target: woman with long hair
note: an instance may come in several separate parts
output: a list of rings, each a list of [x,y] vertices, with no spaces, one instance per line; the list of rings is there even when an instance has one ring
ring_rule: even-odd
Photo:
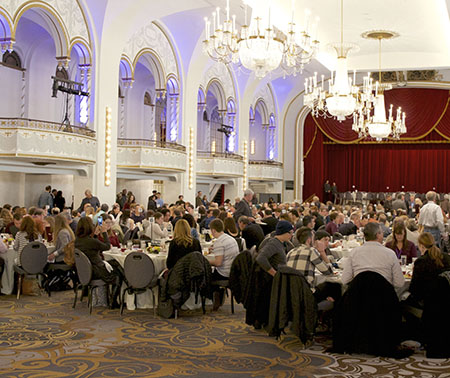
[[[71,242],[75,240],[75,236],[72,230],[69,225],[70,219],[70,214],[66,213],[56,215],[54,223],[54,230],[53,235],[55,243],[55,251],[48,256],[49,262],[53,260],[57,263],[62,263],[64,259],[65,255],[65,249],[67,245]]]
[[[25,216],[22,220],[21,225],[19,231],[16,236],[14,244],[14,249],[17,253],[15,263],[19,266],[21,265],[20,260],[21,254],[24,247],[31,242],[36,241],[42,241],[42,236],[38,231],[34,219],[30,216]]]
[[[130,192],[129,191],[127,198],[127,199],[124,205],[122,210],[130,209],[131,205],[136,203],[135,196]]]
[[[418,240],[420,253],[423,255],[415,261],[414,266],[413,273],[409,290],[412,296],[417,303],[422,303],[427,296],[434,292],[437,284],[437,279],[438,275],[445,271],[450,270],[450,256],[442,252],[435,244],[434,236],[427,232],[421,233]]]
[[[197,229],[197,225],[194,216],[193,216],[190,214],[186,214],[182,217],[189,223],[189,225],[191,228],[191,236],[199,241],[200,237]]]
[[[238,245],[240,253],[241,252],[246,249],[246,245],[245,241],[246,240],[239,236],[239,234],[234,219],[230,217],[226,217],[224,221],[224,232],[228,234],[234,238]]]
[[[394,222],[393,232],[392,235],[393,235],[392,240],[386,243],[386,247],[392,249],[396,253],[398,260],[403,255],[407,257],[407,263],[410,264],[413,257],[417,257],[417,250],[413,242],[409,241],[407,238],[407,233],[405,225],[403,221]]]
[[[6,226],[12,222],[13,222],[13,217],[10,210],[6,208],[2,208],[0,212],[0,231],[2,231]]]
[[[60,209],[61,214],[64,210],[65,205],[66,201],[61,190],[59,190],[56,195],[54,199],[54,206]]]
[[[166,262],[168,270],[169,269],[173,268],[177,261],[189,253],[197,251],[200,252],[202,251],[199,241],[191,236],[191,228],[188,222],[184,219],[180,219],[176,222],[174,232],[174,236],[169,245],[169,250],[167,260]]]

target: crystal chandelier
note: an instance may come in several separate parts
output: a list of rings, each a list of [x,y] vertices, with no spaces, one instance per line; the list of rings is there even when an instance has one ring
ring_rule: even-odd
[[[393,104],[390,105],[388,117],[386,117],[384,91],[392,89],[392,85],[381,82],[381,41],[384,39],[390,39],[398,36],[398,34],[388,31],[381,30],[367,32],[362,35],[365,38],[377,39],[379,42],[379,80],[374,85],[369,73],[364,79],[364,89],[363,101],[368,105],[364,108],[361,107],[358,111],[354,113],[352,130],[358,133],[360,138],[369,136],[379,141],[390,136],[395,139],[400,139],[400,135],[406,133],[405,113],[401,111],[401,106],[397,109],[395,121],[393,115]],[[373,107],[373,115],[370,114]]]
[[[236,27],[236,16],[234,15],[230,18],[229,0],[227,0],[226,18],[221,25],[220,16],[220,7],[212,14],[213,24],[205,17],[205,39],[203,43],[203,50],[211,59],[227,64],[240,62],[245,68],[255,72],[256,77],[261,78],[277,68],[282,64],[285,69],[295,74],[303,69],[303,67],[315,57],[319,48],[319,43],[317,39],[312,37],[309,32],[309,12],[307,16],[304,31],[297,33],[294,21],[294,10],[292,10],[292,18],[285,33],[273,25],[271,21],[271,10],[269,5],[267,20],[259,15],[254,16],[249,24],[247,14],[247,3],[244,7],[245,17],[244,23],[239,32]],[[316,23],[313,27],[317,28]]]
[[[337,55],[337,62],[336,73],[333,78],[333,70],[331,73],[331,78],[329,82],[329,88],[327,92],[324,87],[324,75],[322,75],[322,84],[318,86],[316,72],[313,77],[305,80],[305,87],[304,104],[310,108],[314,116],[326,116],[327,112],[338,120],[343,121],[346,117],[351,115],[359,105],[358,100],[359,89],[355,82],[356,77],[356,73],[353,74],[353,80],[348,77],[347,62],[347,55],[351,52],[359,51],[359,46],[349,43],[343,43],[343,0],[341,0],[341,42],[329,45],[334,49]]]

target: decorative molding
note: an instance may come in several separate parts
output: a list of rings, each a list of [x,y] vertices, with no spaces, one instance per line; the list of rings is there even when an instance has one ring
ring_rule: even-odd
[[[11,20],[17,21],[16,18],[23,8],[39,8],[40,4],[47,9],[51,9],[54,16],[58,16],[65,23],[62,26],[68,33],[67,37],[69,45],[66,47],[69,48],[70,42],[78,38],[88,42],[90,41],[90,36],[88,27],[82,10],[77,1],[69,0],[56,0],[36,1],[31,2],[28,0],[11,0],[2,2],[2,7],[8,14]]]
[[[185,172],[187,167],[187,155],[185,151],[168,149],[155,147],[133,146],[122,146],[118,145],[117,152],[117,157],[118,167],[123,168],[130,168],[147,169],[150,167],[162,171],[169,170],[174,171]]]
[[[203,76],[203,79],[201,85],[202,88],[207,88],[209,83],[214,79],[218,79],[222,85],[224,91],[225,99],[225,110],[227,101],[231,98],[236,101],[236,96],[233,79],[229,70],[224,63],[214,62],[206,71]]]
[[[256,105],[257,101],[261,99],[265,101],[264,102],[267,108],[268,113],[267,116],[268,119],[272,113],[275,117],[276,122],[277,124],[277,117],[275,103],[273,96],[273,94],[269,86],[269,84],[266,84],[258,89],[258,90],[255,94],[252,102],[254,111],[256,111]]]
[[[170,75],[174,75],[177,78],[179,78],[178,68],[175,54],[172,46],[166,35],[161,30],[158,26],[153,23],[149,23],[134,33],[127,42],[124,49],[123,54],[129,57],[133,61],[134,61],[138,53],[145,48],[151,48],[157,56],[160,62],[164,65],[163,69],[167,80]]]
[[[244,163],[242,160],[230,159],[218,157],[206,157],[208,158],[197,157],[197,161],[196,172],[197,176],[208,176],[231,177],[243,177]]]
[[[249,161],[249,171],[248,175],[250,180],[255,181],[283,181],[283,167],[281,166],[270,164],[255,164]]]

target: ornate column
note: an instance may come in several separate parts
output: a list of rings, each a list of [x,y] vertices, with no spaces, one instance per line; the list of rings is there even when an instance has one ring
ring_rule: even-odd
[[[228,122],[228,126],[232,127],[232,132],[228,138],[227,145],[227,151],[233,153],[234,153],[235,149],[235,135],[236,137],[235,129],[235,120],[236,114],[234,113],[227,113]]]
[[[124,138],[125,136],[125,97],[123,96],[119,98],[119,114],[120,112],[119,119],[119,136],[120,138]]]
[[[85,125],[89,127],[90,117],[91,101],[92,95],[91,97],[92,80],[91,69],[91,65],[87,65],[85,71],[85,77],[86,83],[85,81],[85,86],[89,95],[86,99],[86,120]]]
[[[179,114],[178,110],[179,96],[178,94],[169,94],[169,102],[168,106],[170,110],[170,121],[168,122],[170,126],[169,127],[169,138],[170,142],[177,142],[178,136],[178,130]]]
[[[24,69],[22,72],[22,80],[21,93],[20,116],[21,118],[25,118],[25,114],[26,94],[26,72]]]

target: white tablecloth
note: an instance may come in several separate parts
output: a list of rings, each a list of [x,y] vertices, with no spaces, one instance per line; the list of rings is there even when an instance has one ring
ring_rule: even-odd
[[[135,295],[125,294],[125,300],[128,310],[135,310],[136,308],[145,309],[153,308],[154,307],[151,290],[146,290],[145,292]],[[155,266],[155,271],[158,276],[166,267],[167,254],[163,254],[147,254],[152,260]],[[114,259],[120,263],[122,267],[124,266],[125,258],[132,250],[128,250],[124,252],[116,252],[110,251],[102,252],[106,260]],[[193,303],[193,301],[187,300],[186,306],[191,309],[196,307]],[[209,261],[215,260],[215,255],[211,254],[206,256]],[[157,303],[157,288],[154,288],[155,299]],[[126,286],[124,283],[121,290],[125,290]]]
[[[155,304],[153,302],[152,291],[149,289],[144,292],[134,295],[125,294],[125,299],[126,305],[128,310],[135,310],[137,306],[137,308],[146,309],[153,308]],[[154,264],[155,268],[155,272],[158,276],[166,268],[166,264],[167,254],[147,254],[152,260]],[[123,253],[119,251],[118,252],[108,251],[102,252],[106,260],[110,260],[113,259],[120,263],[121,266],[124,267],[125,258],[132,250],[128,250]],[[155,299],[157,304],[157,288],[154,288]],[[126,289],[126,285],[124,282],[122,286],[122,291]]]
[[[14,260],[17,256],[17,252],[11,247],[9,247],[6,253],[0,254],[0,257],[5,261],[4,270],[1,279],[1,285],[2,283],[1,292],[3,294],[8,295],[12,294],[14,286]],[[55,246],[47,246],[49,255],[55,250]]]

